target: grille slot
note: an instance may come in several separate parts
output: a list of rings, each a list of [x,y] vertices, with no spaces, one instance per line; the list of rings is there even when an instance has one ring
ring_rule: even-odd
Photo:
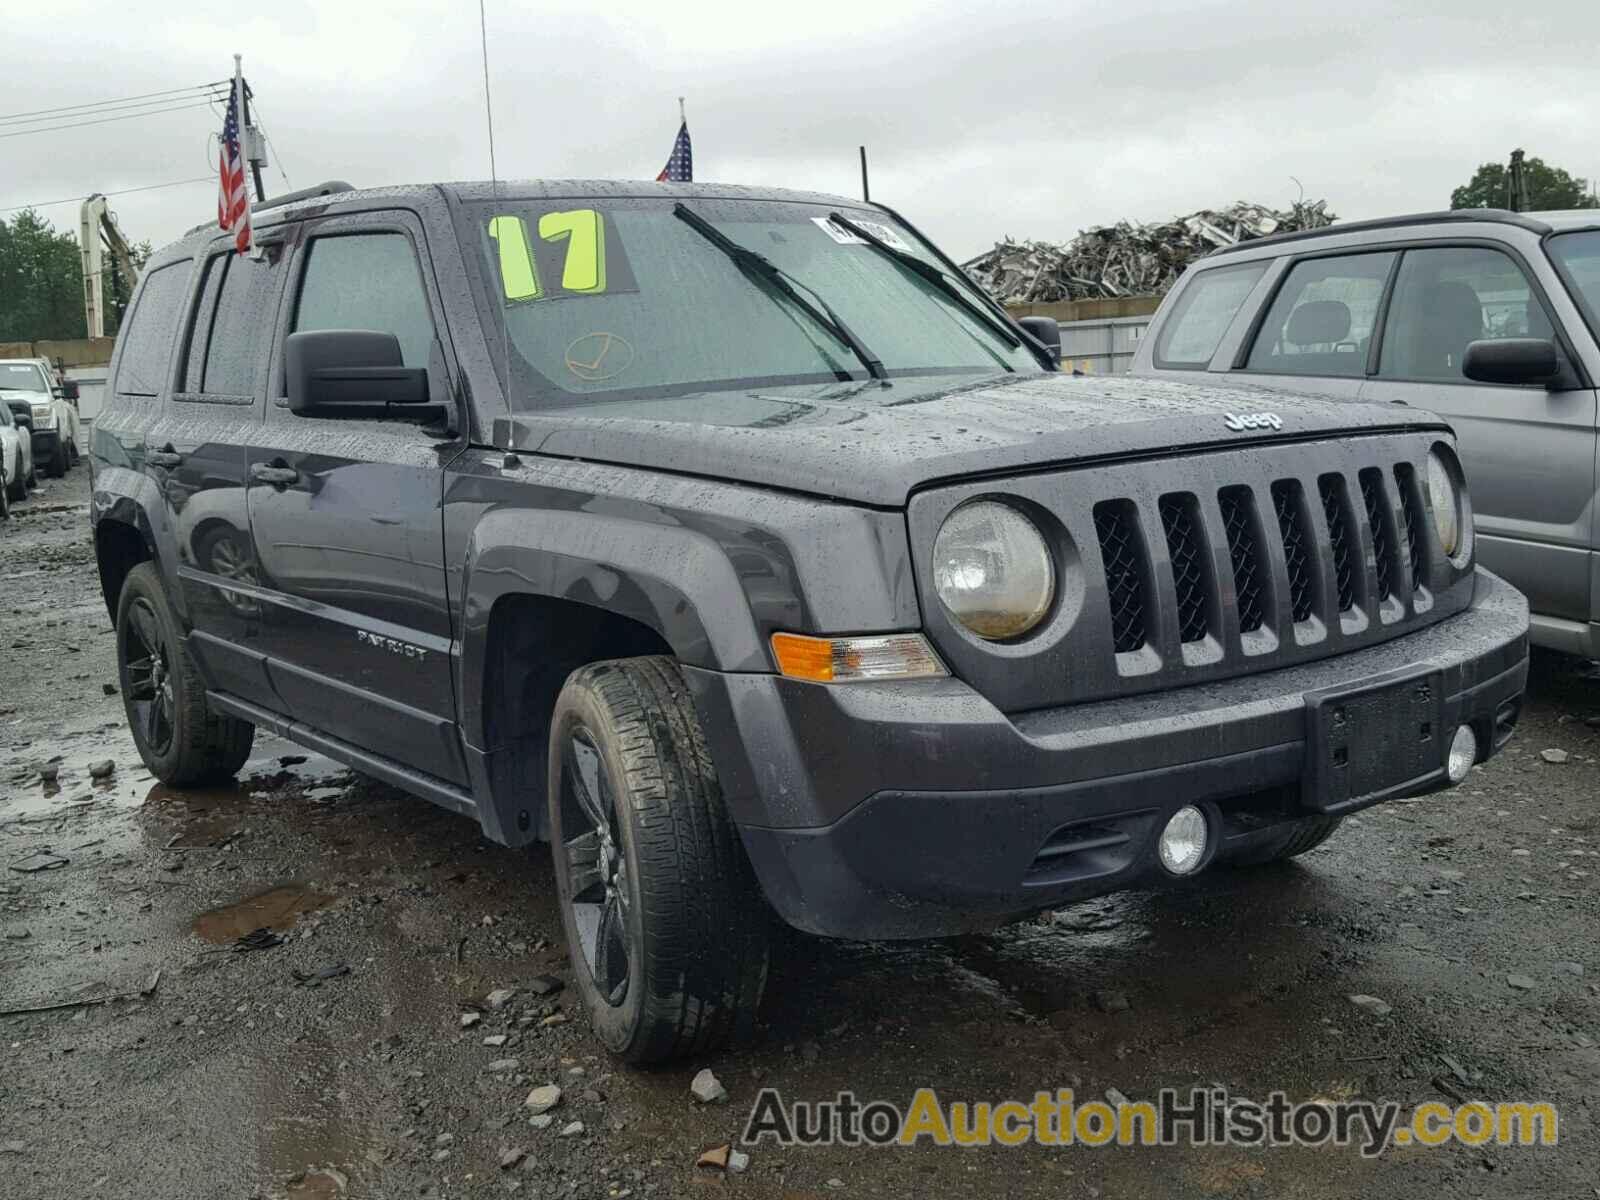
[[[1348,508],[1349,504],[1343,477],[1337,474],[1324,474],[1319,479],[1319,489],[1329,532],[1339,609],[1341,613],[1353,611],[1356,600],[1354,567],[1352,555],[1355,544]]]
[[[1408,549],[1413,590],[1419,589],[1425,585],[1426,571],[1424,530],[1421,524],[1420,500],[1415,481],[1414,471],[1410,464],[1398,464],[1395,468],[1396,485],[1399,492],[1404,534]]]
[[[1206,569],[1210,556],[1200,531],[1201,526],[1195,497],[1187,492],[1162,496],[1159,505],[1172,571],[1178,608],[1181,642],[1186,643],[1200,642],[1208,633]]]
[[[1386,492],[1381,471],[1376,468],[1366,468],[1359,471],[1359,483],[1372,538],[1377,576],[1377,592],[1379,601],[1397,594],[1395,574],[1397,562],[1389,524],[1385,518]]]
[[[1253,500],[1249,487],[1230,487],[1219,491],[1218,501],[1228,543],[1234,577],[1240,632],[1247,633],[1259,630],[1264,623],[1263,580],[1266,569],[1261,557],[1253,516]]]
[[[1309,619],[1314,612],[1316,581],[1302,508],[1303,504],[1300,483],[1294,480],[1280,480],[1272,485],[1273,501],[1283,545],[1289,582],[1293,620],[1298,623]]]
[[[1112,624],[1114,649],[1119,653],[1135,652],[1147,643],[1146,571],[1138,535],[1137,515],[1129,501],[1106,501],[1095,506],[1093,516],[1104,565],[1106,586]]]

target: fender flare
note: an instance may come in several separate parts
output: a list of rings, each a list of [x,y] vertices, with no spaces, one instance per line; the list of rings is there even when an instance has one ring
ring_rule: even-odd
[[[187,628],[189,616],[182,588],[176,586],[178,564],[176,543],[168,521],[165,501],[155,482],[147,474],[124,467],[108,467],[100,465],[95,474],[90,505],[91,523],[97,534],[102,524],[108,522],[129,526],[137,532],[162,578],[170,602]],[[116,608],[113,598],[108,593],[105,597],[111,619],[115,622]],[[104,593],[105,581],[102,575],[102,589]]]
[[[739,575],[722,546],[712,537],[691,529],[578,511],[527,512],[503,511],[485,515],[468,539],[462,576],[462,637],[456,677],[463,735],[469,745],[484,748],[483,692],[491,613],[500,598],[518,595],[546,597],[584,604],[634,620],[656,632],[684,664],[725,671],[771,671],[771,666]]]

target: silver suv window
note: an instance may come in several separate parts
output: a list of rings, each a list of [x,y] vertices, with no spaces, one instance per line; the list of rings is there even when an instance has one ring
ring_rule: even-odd
[[[1481,247],[1440,247],[1407,251],[1401,265],[1384,332],[1379,375],[1391,379],[1464,382],[1461,368],[1465,350],[1470,341],[1512,338],[1553,338],[1553,327],[1522,269],[1511,256],[1497,250]]]
[[[1200,271],[1193,275],[1175,303],[1171,314],[1164,322],[1154,350],[1154,363],[1161,368],[1202,368],[1208,365],[1222,338],[1245,300],[1265,270],[1267,263],[1263,261],[1225,268]]]
[[[1600,230],[1587,230],[1553,236],[1547,244],[1549,254],[1558,267],[1589,323],[1596,337],[1600,339]]]
[[[1364,375],[1368,352],[1382,295],[1394,258],[1393,251],[1303,260],[1292,268],[1281,285],[1257,335],[1246,369],[1273,373],[1352,377]]]

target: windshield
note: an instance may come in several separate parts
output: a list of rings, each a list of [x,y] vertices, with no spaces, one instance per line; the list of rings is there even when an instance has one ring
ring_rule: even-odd
[[[1595,337],[1600,340],[1600,229],[1558,235],[1550,238],[1547,243],[1549,253],[1564,277],[1570,291],[1578,302]]]
[[[50,389],[42,373],[36,364],[24,362],[0,362],[0,390],[10,390],[49,393]]]
[[[936,287],[828,219],[833,206],[767,201],[685,199],[687,208],[734,244],[764,257],[814,305],[803,303],[675,214],[673,201],[609,199],[553,202],[507,201],[466,206],[462,232],[468,253],[484,266],[485,323],[498,362],[501,313],[506,317],[513,406],[525,408],[718,390],[871,379],[869,368],[832,320],[817,320],[825,308],[882,364],[891,382],[897,377],[1035,372],[1043,369],[1028,351],[1008,343]],[[937,265],[937,259],[914,235],[879,212],[847,209],[845,214],[893,246]],[[885,403],[895,399],[893,386],[881,390]]]

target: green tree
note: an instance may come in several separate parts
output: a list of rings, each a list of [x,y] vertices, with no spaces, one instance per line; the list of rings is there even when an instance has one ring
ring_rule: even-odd
[[[1591,192],[1589,181],[1547,164],[1539,158],[1525,158],[1523,165],[1530,211],[1540,211],[1600,207],[1600,203]],[[1482,163],[1469,182],[1451,192],[1450,209],[1510,207],[1507,192],[1508,168],[1504,163]]]
[[[137,280],[126,280],[116,255],[107,255],[107,290],[106,335],[113,338],[119,330]],[[147,240],[130,244],[130,255],[135,271],[141,274],[153,251],[151,243]]]
[[[80,254],[76,239],[69,234],[57,233],[51,224],[30,208],[8,222],[0,218],[0,341],[80,338],[85,336]]]

